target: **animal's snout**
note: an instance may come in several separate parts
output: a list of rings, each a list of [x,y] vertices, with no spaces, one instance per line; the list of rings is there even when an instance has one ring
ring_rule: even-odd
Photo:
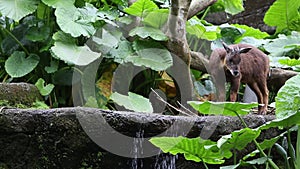
[[[237,70],[233,70],[232,73],[232,75],[236,77],[237,76],[239,75],[239,71]]]

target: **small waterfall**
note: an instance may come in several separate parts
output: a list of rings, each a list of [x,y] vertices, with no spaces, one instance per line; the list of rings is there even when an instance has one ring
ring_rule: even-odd
[[[142,159],[137,158],[140,157],[143,155],[143,150],[144,134],[144,130],[140,129],[136,134],[136,137],[134,138],[132,150],[131,152],[134,157],[131,161],[131,165],[132,169],[138,169],[143,168],[143,163]]]
[[[156,169],[176,169],[176,161],[178,158],[178,157],[176,154],[175,156],[170,154],[161,154],[156,157],[156,161],[154,167]]]

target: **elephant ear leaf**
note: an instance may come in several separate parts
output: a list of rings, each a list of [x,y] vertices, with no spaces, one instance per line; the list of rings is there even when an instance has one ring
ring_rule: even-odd
[[[1,13],[5,16],[14,20],[17,21],[21,20],[21,19],[29,14],[33,13],[37,8],[37,5],[39,1],[35,0],[0,0],[0,13]]]
[[[264,21],[267,25],[272,26],[277,26],[277,32],[281,32],[282,30],[287,28],[291,30],[293,30],[300,31],[300,28],[299,23],[297,24],[294,23],[300,21],[300,15],[298,10],[300,6],[300,1],[298,0],[278,0],[274,2],[274,3],[265,14]],[[294,26],[297,25],[299,26]]]

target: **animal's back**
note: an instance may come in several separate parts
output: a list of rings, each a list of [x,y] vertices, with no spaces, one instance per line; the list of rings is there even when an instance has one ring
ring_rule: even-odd
[[[238,44],[238,47],[241,48],[251,47],[252,48],[249,52],[241,54],[241,60],[240,69],[242,77],[241,81],[244,83],[248,83],[258,78],[267,78],[269,71],[269,59],[267,55],[255,47],[250,45],[244,44]]]

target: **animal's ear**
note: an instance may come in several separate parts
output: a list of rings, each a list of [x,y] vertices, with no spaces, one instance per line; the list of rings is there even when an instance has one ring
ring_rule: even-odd
[[[222,44],[227,53],[230,53],[232,50],[231,49],[226,43],[222,42]]]
[[[251,47],[246,47],[248,48],[241,48],[239,51],[239,53],[246,53],[252,49]]]

